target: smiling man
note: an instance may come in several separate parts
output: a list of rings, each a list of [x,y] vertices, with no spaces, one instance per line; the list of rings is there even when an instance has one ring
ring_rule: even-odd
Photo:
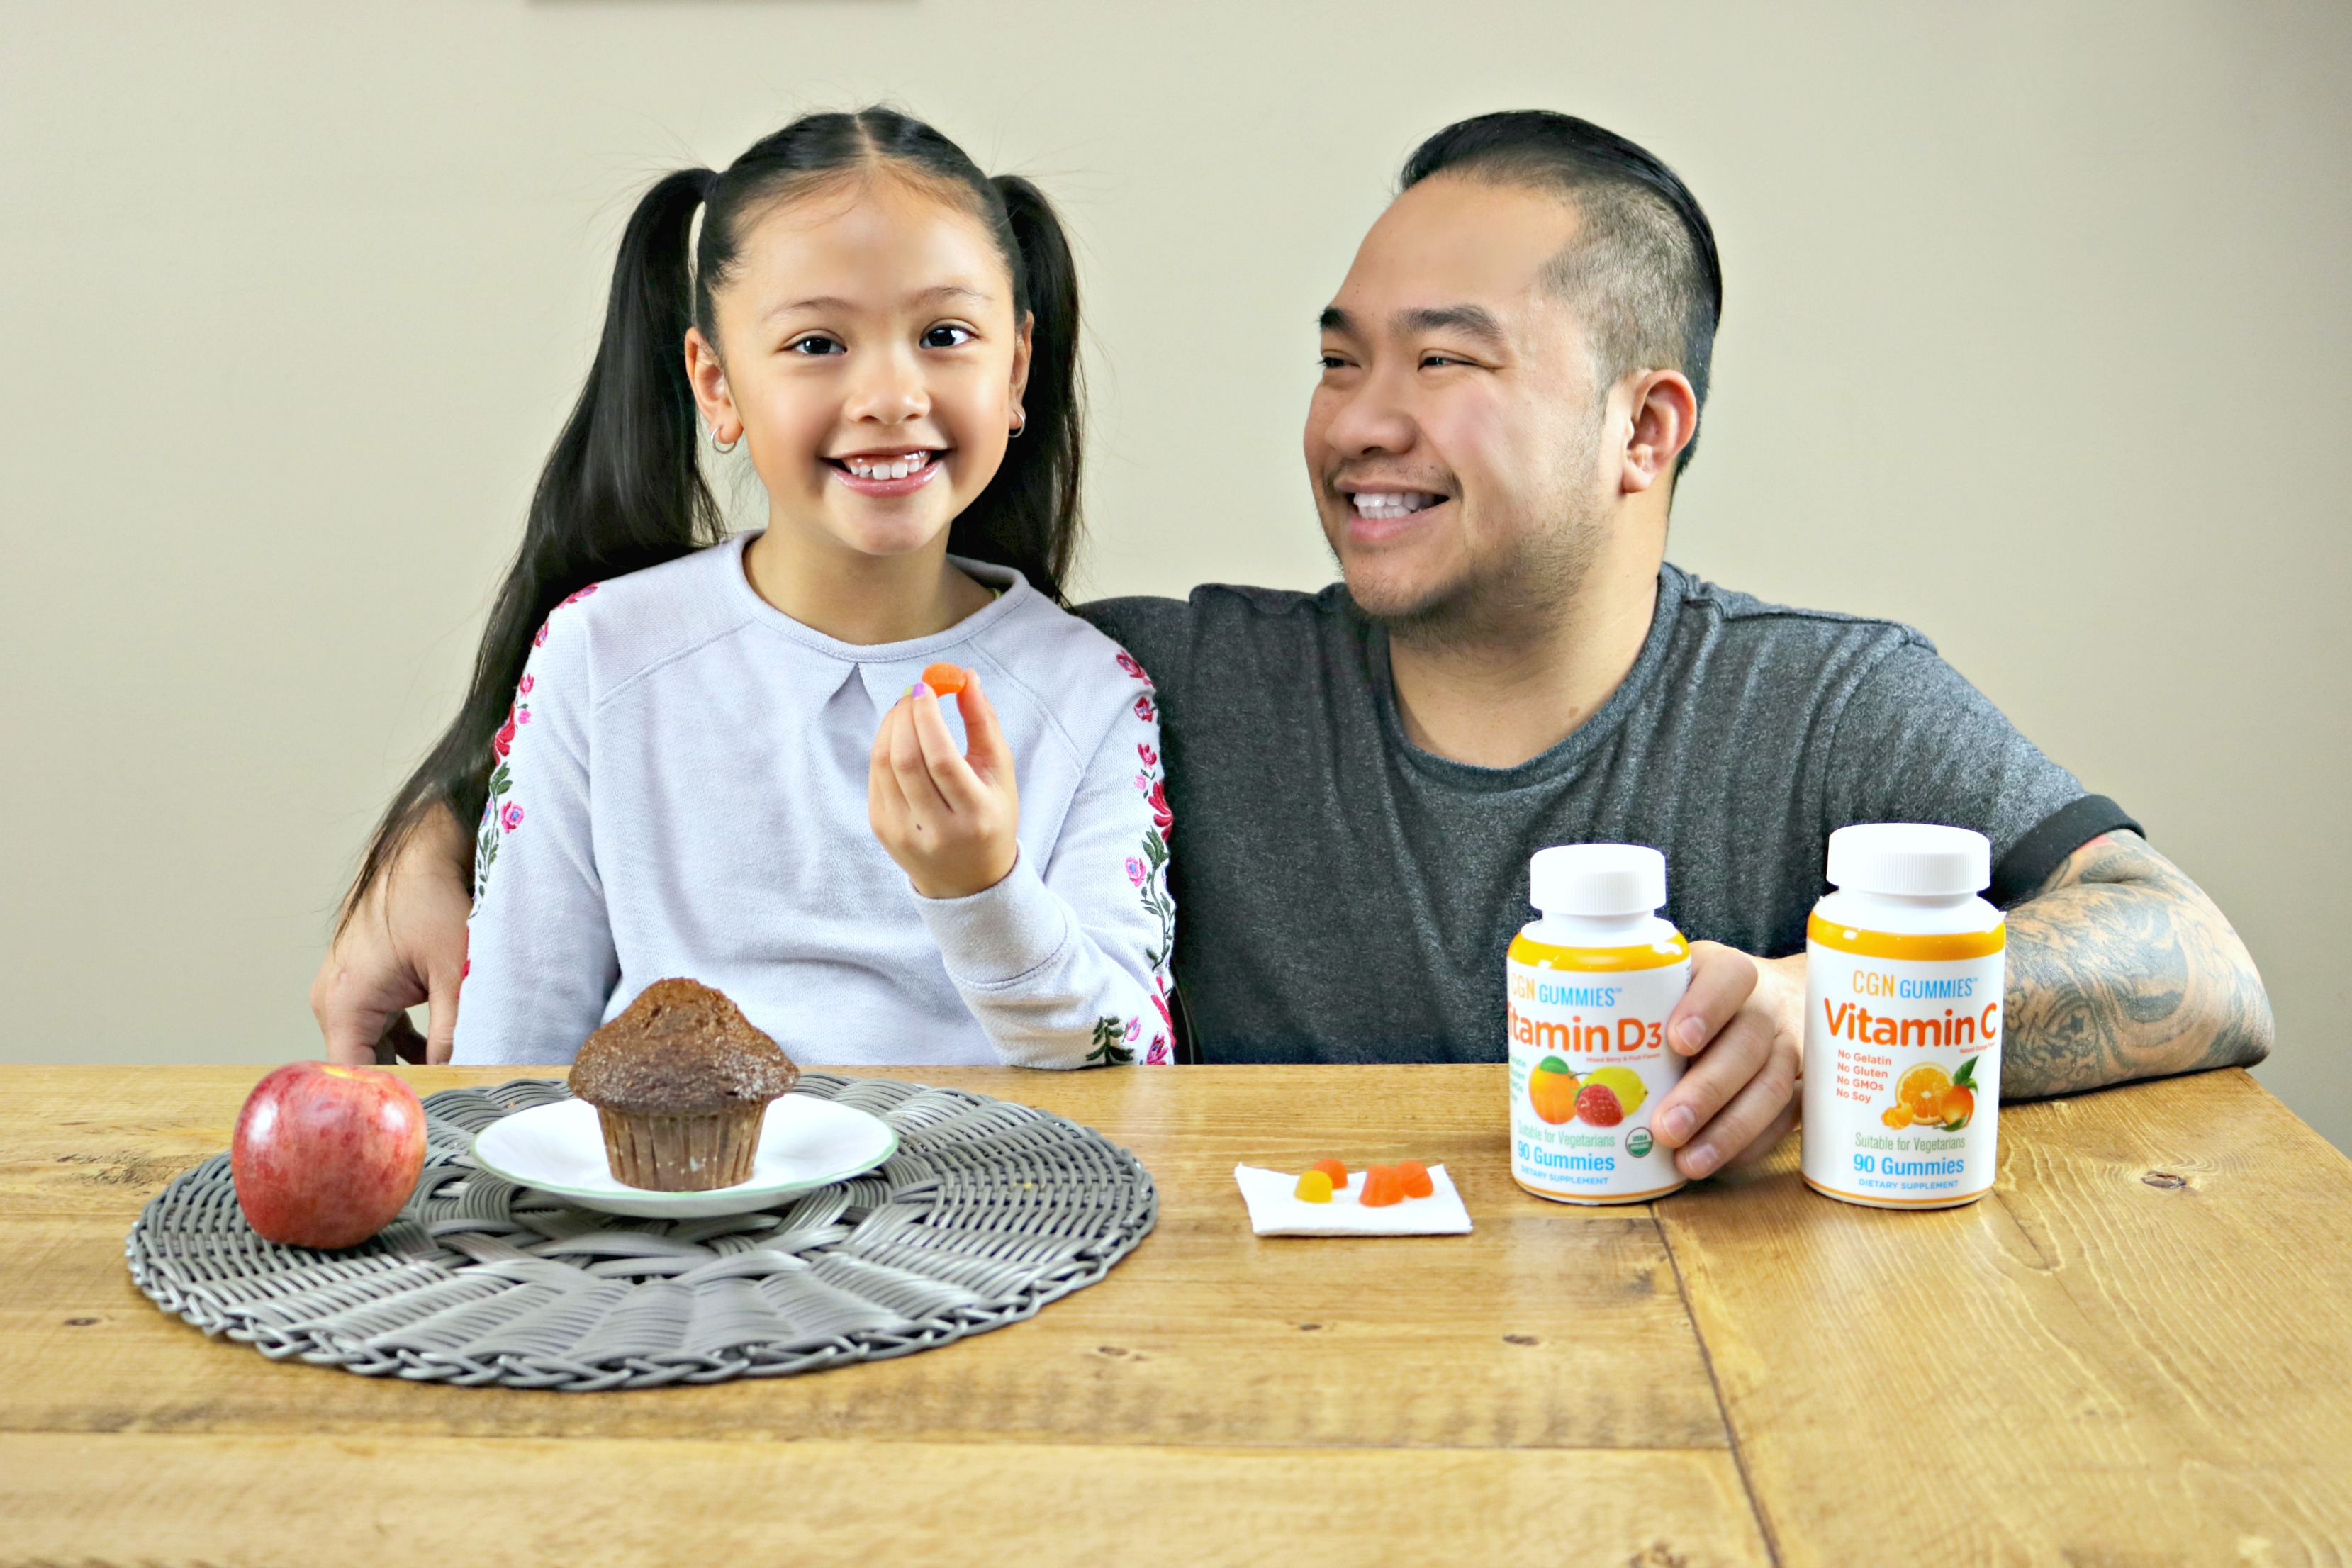
[[[1138,655],[1159,682],[1177,855],[1178,976],[1204,1060],[1494,1061],[1505,1057],[1503,952],[1528,910],[1528,858],[1546,845],[1615,840],[1657,846],[1669,858],[1669,914],[1695,941],[1692,990],[1668,1030],[1695,1062],[1653,1121],[1690,1176],[1770,1147],[1791,1122],[1801,1052],[1804,917],[1820,893],[1828,833],[1850,821],[1911,820],[1969,826],[1990,837],[2011,931],[2006,1091],[2023,1097],[2263,1058],[2273,1032],[2266,999],[2245,949],[2209,899],[2139,837],[2131,818],[2042,754],[1915,632],[1888,623],[1779,607],[1715,587],[1664,563],[1675,478],[1692,457],[1722,290],[1712,230],[1683,182],[1644,150],[1568,115],[1517,111],[1452,125],[1419,148],[1321,320],[1324,370],[1305,426],[1307,471],[1344,582],[1314,595],[1212,585],[1179,602],[1133,598],[1081,609]]]
[[[1694,981],[1668,1036],[1694,1062],[1652,1121],[1691,1177],[1770,1148],[1792,1122],[1801,1028],[1803,933],[1832,829],[1854,821],[1940,821],[1987,834],[2011,932],[2003,1091],[2019,1098],[2263,1058],[2273,1023],[2252,962],[2221,912],[2108,802],[2043,755],[1912,630],[1885,622],[1775,606],[1709,584],[1664,562],[1674,482],[1693,454],[1722,292],[1712,230],[1683,182],[1645,151],[1583,120],[1531,110],[1465,121],[1423,144],[1321,319],[1324,371],[1305,426],[1307,475],[1344,581],[1313,595],[1229,585],[1079,607],[1139,657],[1157,684],[1175,834],[1176,974],[1201,1060],[1491,1062],[1505,1058],[1504,951],[1528,910],[1528,858],[1549,844],[1632,841],[1665,852],[1672,918],[1694,941]],[[452,849],[465,836],[449,821],[412,840],[398,876],[370,890],[322,967],[313,1000],[331,1041],[373,1039],[390,1008],[434,995],[440,1038],[464,956],[466,894]]]

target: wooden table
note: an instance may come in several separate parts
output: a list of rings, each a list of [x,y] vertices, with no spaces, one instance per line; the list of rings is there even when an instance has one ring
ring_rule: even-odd
[[[1018,1325],[933,1352],[793,1379],[591,1395],[421,1386],[268,1361],[169,1320],[129,1286],[121,1239],[141,1205],[175,1173],[221,1148],[257,1068],[15,1068],[0,1081],[0,1563],[828,1563],[1410,1564],[2340,1563],[2352,1552],[2352,1166],[2242,1072],[2222,1072],[2005,1110],[2000,1187],[1977,1206],[1925,1215],[1853,1209],[1801,1189],[1792,1141],[1763,1167],[1641,1207],[1581,1210],[1529,1198],[1507,1179],[1501,1068],[1213,1068],[1055,1074],[935,1069],[921,1078],[1038,1104],[1100,1128],[1139,1152],[1161,1185],[1159,1229],[1105,1281]],[[1357,1241],[1254,1238],[1230,1173],[1237,1159],[1293,1170],[1321,1155],[1444,1160],[1477,1224],[1472,1237]],[[410,1069],[420,1092],[509,1073]]]

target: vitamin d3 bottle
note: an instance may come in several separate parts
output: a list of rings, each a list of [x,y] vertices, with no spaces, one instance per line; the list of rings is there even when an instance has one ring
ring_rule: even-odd
[[[1953,1206],[1979,1198],[1994,1184],[2006,930],[2000,910],[1975,895],[1990,884],[1990,845],[1982,834],[1927,825],[1873,824],[1839,828],[1829,837],[1827,876],[1837,890],[1819,901],[1809,921],[1807,1013],[1803,1052],[1802,1175],[1814,1190],[1854,1204],[1903,1208]]]
[[[1688,985],[1688,945],[1675,927],[1654,913],[1665,900],[1665,861],[1657,850],[1633,845],[1580,845],[1545,848],[1532,857],[1530,901],[1543,915],[1515,937],[1507,957],[1512,1173],[1522,1187],[1543,1197],[1584,1204],[1636,1202],[1659,1197],[1685,1184],[1669,1151],[1650,1131],[1654,1105],[1682,1076],[1685,1059],[1664,1045],[1664,1024]]]

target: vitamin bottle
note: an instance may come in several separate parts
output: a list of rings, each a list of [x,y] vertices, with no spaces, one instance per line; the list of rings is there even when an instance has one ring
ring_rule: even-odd
[[[1685,1059],[1665,1046],[1664,1025],[1688,985],[1688,944],[1672,924],[1655,916],[1666,895],[1664,858],[1655,849],[1620,844],[1546,847],[1531,858],[1530,901],[1542,914],[1514,938],[1507,960],[1508,1058],[1513,1175],[1525,1189],[1549,1199],[1587,1204],[1636,1202],[1662,1196],[1685,1184],[1669,1150],[1654,1139],[1650,1121],[1655,1103],[1682,1076]]]
[[[1817,1192],[1859,1205],[1908,1208],[1952,1206],[1979,1198],[1994,1184],[2006,931],[2000,910],[1976,895],[1990,884],[1990,846],[1983,835],[1952,826],[1870,823],[1839,828],[1828,839],[1827,878],[1836,889],[1818,902],[1809,921],[1807,1012],[1803,1050],[1802,1175]]]

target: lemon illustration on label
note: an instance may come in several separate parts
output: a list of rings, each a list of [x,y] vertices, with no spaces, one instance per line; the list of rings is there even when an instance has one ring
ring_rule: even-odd
[[[1630,1068],[1620,1066],[1604,1066],[1593,1069],[1582,1079],[1583,1085],[1605,1085],[1614,1095],[1622,1115],[1630,1116],[1636,1112],[1646,1098],[1646,1089],[1641,1078]]]

